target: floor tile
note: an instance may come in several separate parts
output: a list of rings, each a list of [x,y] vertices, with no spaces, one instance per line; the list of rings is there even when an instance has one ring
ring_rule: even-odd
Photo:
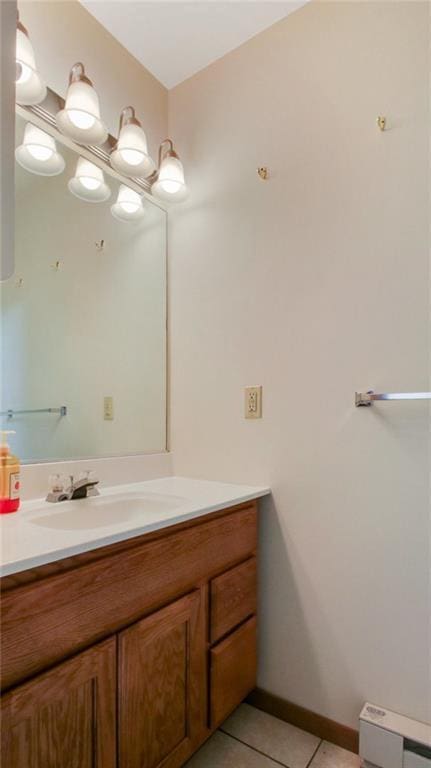
[[[264,756],[233,738],[223,733],[217,731],[186,764],[185,768],[280,768],[277,763]]]
[[[319,748],[311,764],[310,768],[359,768],[361,764],[359,756],[339,747],[324,741]]]
[[[306,768],[320,743],[320,739],[285,722],[255,708],[247,704],[243,704],[220,726],[223,732],[228,733],[277,761],[290,768]]]

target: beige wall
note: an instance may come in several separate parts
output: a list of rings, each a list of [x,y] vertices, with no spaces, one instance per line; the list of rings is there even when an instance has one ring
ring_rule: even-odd
[[[242,482],[271,484],[274,502],[263,510],[261,536],[261,590],[259,686],[341,722],[357,726],[357,713],[366,698],[419,719],[430,717],[428,597],[429,576],[428,412],[426,403],[389,403],[366,410],[353,408],[354,389],[375,387],[384,391],[428,389],[428,204],[427,152],[428,130],[428,3],[321,3],[308,5],[189,80],[170,93],[170,128],[186,166],[193,196],[171,216],[172,443],[177,473]],[[242,388],[248,384],[264,384],[264,419],[244,421]],[[389,129],[384,135],[375,128],[377,114],[387,114]],[[261,164],[270,166],[271,180],[262,183],[254,169]]]

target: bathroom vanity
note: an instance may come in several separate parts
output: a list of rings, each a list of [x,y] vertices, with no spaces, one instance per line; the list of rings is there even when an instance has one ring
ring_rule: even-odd
[[[212,511],[198,512],[172,524],[120,540],[71,555],[18,571],[10,567],[2,579],[2,764],[9,768],[88,767],[109,768],[175,768],[183,764],[256,684],[256,599],[257,499],[250,499]]]

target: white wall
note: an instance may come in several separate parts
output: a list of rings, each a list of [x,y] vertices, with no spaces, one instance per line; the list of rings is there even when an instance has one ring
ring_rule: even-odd
[[[429,187],[427,174],[429,46],[428,4],[424,2],[366,3],[313,2],[174,89],[170,95],[170,128],[187,169],[192,197],[173,214],[170,233],[172,380],[172,439],[176,473],[239,482],[271,484],[274,504],[264,507],[261,532],[260,687],[352,727],[365,698],[420,719],[431,717],[429,665],[429,478],[428,412],[426,403],[394,403],[354,410],[354,390],[374,387],[385,391],[430,389],[428,374],[428,243]],[[264,384],[264,419],[244,421],[242,388],[248,384]],[[271,179],[264,183],[255,174],[258,165],[268,165]],[[381,133],[375,125],[378,114],[387,115],[389,131]]]

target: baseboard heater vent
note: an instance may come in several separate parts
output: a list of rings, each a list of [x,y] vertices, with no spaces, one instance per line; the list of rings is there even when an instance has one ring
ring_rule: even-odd
[[[364,768],[431,768],[431,725],[419,722],[368,703],[364,705],[360,717],[360,743],[359,754],[363,761]]]

